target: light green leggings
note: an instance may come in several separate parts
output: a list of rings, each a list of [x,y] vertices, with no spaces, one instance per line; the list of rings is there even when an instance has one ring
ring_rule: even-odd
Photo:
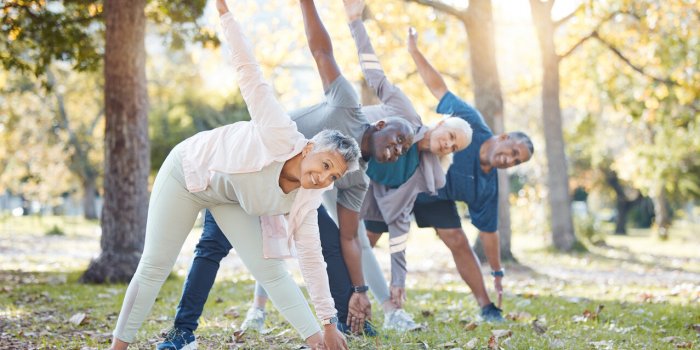
[[[189,193],[185,187],[179,150],[177,146],[166,159],[156,178],[150,198],[144,250],[137,269],[127,289],[120,314],[113,335],[117,338],[128,343],[133,342],[137,331],[149,313],[164,282],[171,271],[187,236],[191,230],[199,212],[206,207],[210,210],[223,232],[255,279],[269,292],[270,298],[278,309],[304,339],[321,330],[303,294],[289,273],[283,260],[263,258],[262,239],[259,217],[249,215],[237,204],[214,203],[206,200],[206,195]]]

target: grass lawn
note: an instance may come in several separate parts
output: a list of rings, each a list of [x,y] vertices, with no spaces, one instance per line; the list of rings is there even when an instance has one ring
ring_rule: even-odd
[[[513,249],[519,263],[506,265],[504,308],[509,320],[501,325],[480,322],[476,301],[456,272],[448,250],[429,230],[417,230],[412,234],[408,250],[409,273],[407,310],[426,326],[426,330],[405,334],[382,332],[378,338],[353,337],[349,339],[350,349],[659,349],[698,348],[700,341],[700,239],[697,226],[681,226],[668,241],[659,241],[646,231],[632,231],[629,236],[606,236],[606,247],[591,247],[591,252],[569,255],[554,253],[542,246],[542,236],[517,234],[513,238]],[[45,220],[4,218],[0,223],[0,349],[95,349],[108,347],[126,285],[84,285],[76,282],[92,256],[99,252],[99,230],[96,223],[55,219]],[[269,311],[266,334],[234,334],[244,317],[253,291],[253,282],[233,253],[224,260],[222,270],[208,301],[197,333],[201,349],[298,349],[304,343],[276,311]],[[160,332],[171,325],[193,246],[198,236],[197,228],[190,236],[171,278],[166,282],[150,315],[138,334],[134,348],[153,349]],[[376,252],[383,266],[388,267],[388,252],[385,244]],[[378,305],[374,304],[374,324],[382,325],[383,316]],[[45,235],[55,224],[66,233],[60,236]],[[487,287],[493,289],[488,276]]]

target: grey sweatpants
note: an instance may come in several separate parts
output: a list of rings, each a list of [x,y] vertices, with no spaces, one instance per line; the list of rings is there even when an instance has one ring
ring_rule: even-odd
[[[224,203],[216,203],[207,200],[206,191],[202,193],[191,193],[186,189],[178,147],[176,146],[166,159],[156,178],[150,198],[144,250],[137,269],[127,289],[120,314],[113,335],[117,338],[128,343],[133,342],[136,334],[152,307],[162,285],[172,269],[186,238],[193,226],[198,213],[206,207],[210,210],[223,232],[255,279],[260,282],[269,293],[274,304],[304,339],[321,330],[302,292],[289,273],[283,260],[263,258],[262,236],[259,217],[248,215],[238,204]]]

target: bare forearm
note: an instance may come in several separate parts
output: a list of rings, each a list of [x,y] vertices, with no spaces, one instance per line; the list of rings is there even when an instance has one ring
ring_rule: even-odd
[[[331,39],[319,16],[313,0],[301,0],[300,2],[307,40],[309,47],[312,53],[323,53],[332,55],[333,51]]]
[[[338,205],[338,220],[340,232],[340,241],[343,258],[347,268],[353,285],[358,286],[365,284],[362,269],[362,252],[360,242],[357,233],[359,221],[359,213],[353,211]]]
[[[480,232],[479,235],[484,247],[485,254],[490,266],[493,271],[497,271],[501,269],[500,246],[500,240],[498,232],[488,233],[490,232]]]
[[[419,74],[427,87],[439,101],[447,91],[447,87],[445,82],[441,75],[430,63],[418,49],[411,49],[409,52],[415,63]]]
[[[340,75],[340,70],[335,61],[333,53],[333,49],[330,37],[323,24],[318,14],[313,0],[301,0],[300,2],[308,45],[316,64],[323,84],[324,90]]]

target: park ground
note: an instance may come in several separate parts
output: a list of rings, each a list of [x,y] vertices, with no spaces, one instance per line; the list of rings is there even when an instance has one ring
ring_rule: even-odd
[[[512,243],[517,263],[506,263],[503,309],[508,321],[502,324],[490,324],[480,321],[475,300],[456,272],[449,251],[430,230],[413,229],[408,249],[409,270],[407,310],[427,326],[423,331],[401,334],[384,332],[377,338],[352,337],[348,340],[351,349],[657,349],[700,348],[700,225],[679,221],[672,227],[669,240],[661,241],[648,230],[631,230],[627,236],[605,235],[605,245],[590,245],[587,253],[561,254],[545,248],[549,239],[541,234],[514,233]],[[100,349],[108,347],[126,285],[84,285],[76,281],[92,257],[99,253],[99,223],[70,218],[0,217],[0,349]],[[304,343],[276,311],[269,312],[266,334],[237,332],[250,302],[254,282],[234,253],[224,261],[197,331],[201,349],[299,349]],[[165,284],[151,314],[140,331],[133,348],[152,349],[162,331],[171,325],[181,288],[200,229],[194,228],[171,276]],[[385,242],[381,241],[376,254],[387,269],[389,261]],[[382,325],[383,316],[376,302],[373,307],[375,324]],[[487,288],[494,289],[487,277]]]

